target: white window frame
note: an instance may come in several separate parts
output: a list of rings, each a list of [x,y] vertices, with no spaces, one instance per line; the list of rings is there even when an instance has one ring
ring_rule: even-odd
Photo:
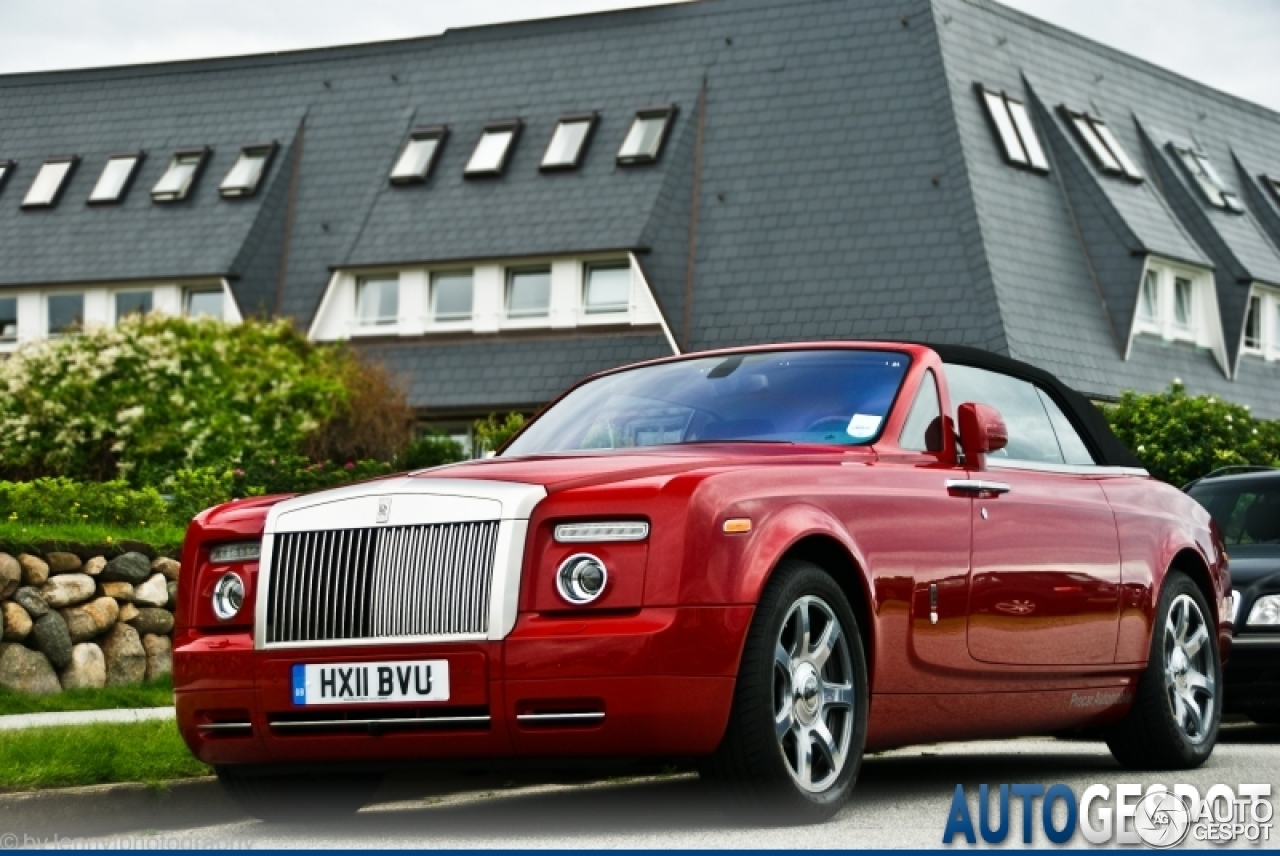
[[[498,261],[451,262],[437,266],[393,268],[385,266],[333,272],[307,336],[315,341],[340,341],[371,333],[378,336],[423,337],[466,334],[485,335],[524,330],[564,330],[602,325],[658,326],[676,354],[679,350],[634,254],[588,253],[564,257],[532,257]],[[400,281],[400,308],[398,324],[363,328],[355,322],[357,280],[374,276],[398,276]],[[586,313],[585,299],[586,272],[589,265],[621,263],[630,265],[630,303],[626,311]],[[551,272],[551,297],[548,315],[509,318],[506,311],[508,271],[548,267]],[[433,288],[435,276],[470,271],[472,276],[472,315],[469,319],[437,320],[433,317]]]
[[[12,336],[5,336],[3,333],[3,328],[0,328],[0,345],[9,345],[16,344],[19,340],[19,331],[22,325],[22,301],[20,297],[17,293],[0,293],[0,300],[5,300],[10,299],[14,300],[14,328]]]
[[[469,328],[476,314],[476,274],[473,268],[445,268],[431,271],[426,278],[429,285],[429,291],[427,303],[427,328],[438,330],[456,330]],[[465,275],[471,279],[471,308],[466,317],[456,316],[441,318],[437,311],[438,284],[440,280],[460,277]]]
[[[148,313],[152,313],[158,311],[156,289],[148,286],[127,286],[109,290],[109,310],[112,324],[117,324],[122,320],[118,312],[117,299],[120,294],[132,294],[145,292],[151,294],[151,308]]]
[[[1269,287],[1254,282],[1250,290],[1249,301],[1257,301],[1258,310],[1258,325],[1259,341],[1255,347],[1248,346],[1245,339],[1246,326],[1241,326],[1241,352],[1247,354],[1261,357],[1268,361],[1280,361],[1280,289]],[[1249,315],[1246,309],[1245,324]]]
[[[384,335],[393,334],[399,327],[403,298],[401,277],[395,273],[383,273],[381,274],[366,274],[357,278],[354,293],[352,320],[353,333],[357,335]],[[384,283],[389,282],[395,283],[396,297],[396,314],[392,316],[380,316],[370,319],[361,317],[359,308],[362,291],[372,282]]]
[[[614,261],[598,262],[584,264],[582,274],[582,304],[585,324],[594,321],[611,321],[629,312],[634,302],[634,272],[625,258]],[[592,273],[597,270],[626,270],[628,274],[628,295],[624,304],[609,304],[602,308],[591,308],[588,302],[590,284]]]
[[[1144,266],[1136,296],[1127,359],[1134,340],[1140,336],[1156,338],[1169,342],[1188,344],[1211,350],[1225,374],[1230,376],[1220,315],[1212,271],[1164,259],[1149,256]],[[1180,326],[1176,320],[1176,282],[1179,278],[1187,280],[1191,287],[1191,317],[1187,326]],[[1156,277],[1158,299],[1155,319],[1145,318],[1142,313],[1144,284],[1150,274]]]

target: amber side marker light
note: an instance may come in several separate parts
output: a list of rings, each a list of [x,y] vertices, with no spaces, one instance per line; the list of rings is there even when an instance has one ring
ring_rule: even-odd
[[[752,529],[752,520],[744,518],[727,519],[723,525],[723,531],[727,534],[744,534],[749,533]]]

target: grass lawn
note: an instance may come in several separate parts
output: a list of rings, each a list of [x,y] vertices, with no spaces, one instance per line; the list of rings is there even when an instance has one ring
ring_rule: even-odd
[[[12,791],[125,782],[159,783],[168,780],[210,775],[212,770],[193,756],[183,742],[173,720],[134,723],[110,723],[0,731],[0,790]]]
[[[66,691],[56,695],[36,696],[0,688],[0,715],[127,708],[138,708],[171,706],[173,702],[172,682],[168,677],[139,686],[98,689],[79,689]]]
[[[122,542],[135,541],[149,545],[161,554],[177,556],[185,534],[184,528],[162,525],[128,528],[111,525],[83,524],[40,525],[0,518],[0,545],[7,545],[15,550],[26,551],[56,548],[58,544],[79,545],[101,549],[107,555]]]

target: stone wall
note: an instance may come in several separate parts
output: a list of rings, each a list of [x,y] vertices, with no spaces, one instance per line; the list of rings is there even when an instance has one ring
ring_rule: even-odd
[[[164,557],[153,560],[138,552],[127,552],[108,560],[100,555],[86,560],[71,552],[49,552],[40,556],[24,553],[14,556],[0,551],[0,607],[3,611],[3,640],[0,644],[0,687],[36,694],[53,694],[66,689],[128,686],[171,673],[172,635],[179,563]]]

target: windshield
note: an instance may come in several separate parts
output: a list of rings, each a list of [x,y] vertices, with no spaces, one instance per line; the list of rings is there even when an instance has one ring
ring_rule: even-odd
[[[602,450],[706,442],[748,441],[753,442],[810,443],[846,446],[872,443],[878,436],[910,362],[906,355],[881,351],[851,350],[806,350],[711,357],[637,368],[605,376],[579,387],[543,414],[503,453],[507,456],[586,450]]]
[[[1208,510],[1222,531],[1225,543],[1229,546],[1280,543],[1280,478],[1236,480],[1214,484],[1212,479],[1195,485],[1189,493]]]

